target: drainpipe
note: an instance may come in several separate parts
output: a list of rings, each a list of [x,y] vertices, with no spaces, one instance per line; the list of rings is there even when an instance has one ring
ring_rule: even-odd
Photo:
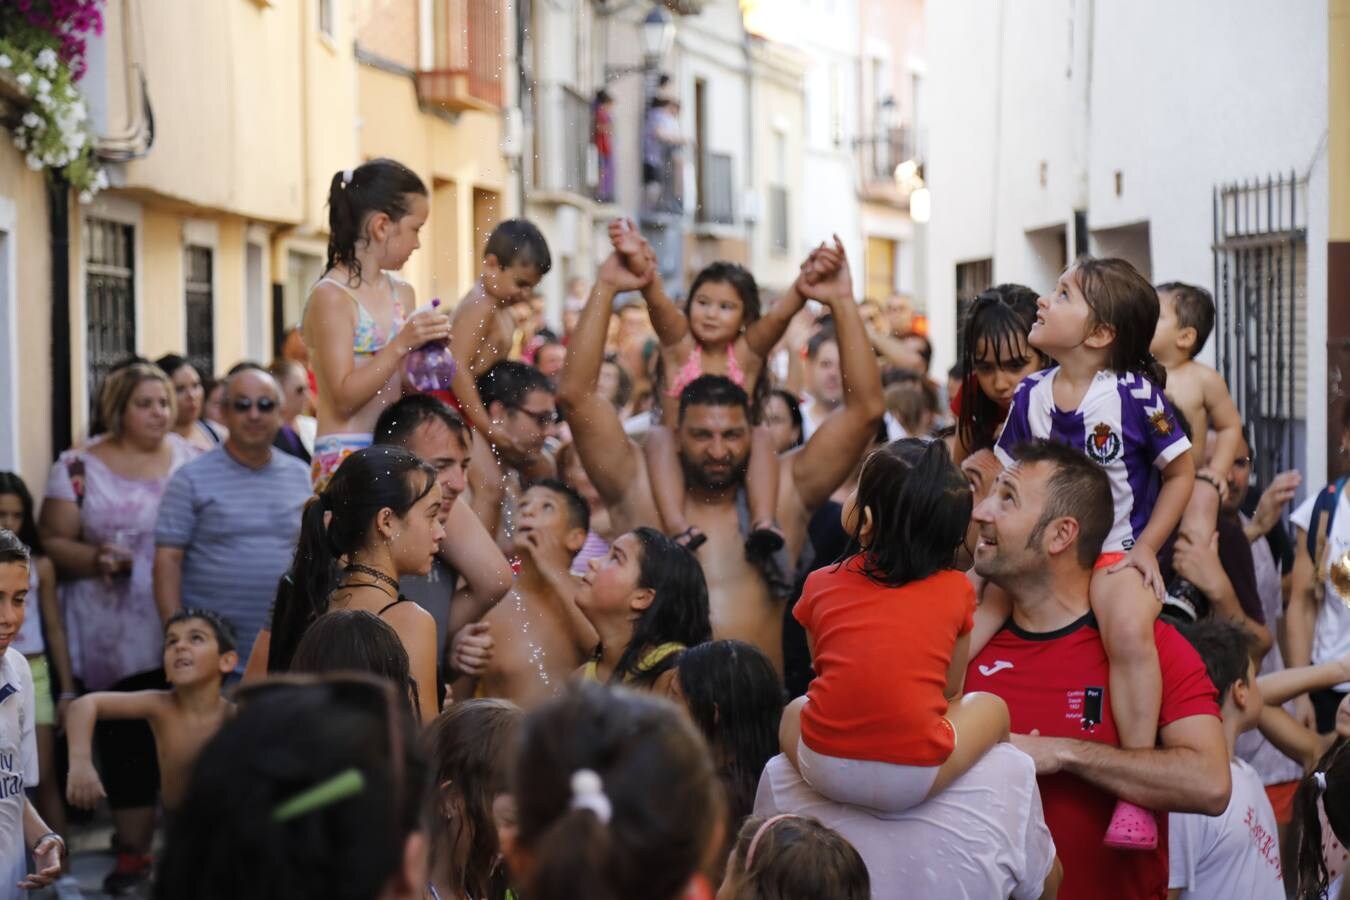
[[[48,185],[49,226],[51,262],[51,366],[50,389],[52,452],[53,457],[73,445],[71,396],[72,384],[69,245],[70,241],[69,184],[57,175]]]

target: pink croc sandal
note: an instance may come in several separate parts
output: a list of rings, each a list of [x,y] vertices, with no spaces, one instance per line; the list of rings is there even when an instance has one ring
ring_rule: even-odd
[[[1115,807],[1109,827],[1103,840],[1105,846],[1120,849],[1145,851],[1155,849],[1158,843],[1158,828],[1156,818],[1152,812],[1137,805],[1120,800]]]

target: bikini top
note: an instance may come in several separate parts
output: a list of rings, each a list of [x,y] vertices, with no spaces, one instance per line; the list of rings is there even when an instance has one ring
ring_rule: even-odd
[[[322,277],[318,283],[330,283],[349,296],[356,306],[358,318],[354,334],[353,351],[357,356],[370,356],[380,351],[399,330],[406,320],[392,276],[384,272],[394,301],[394,314],[388,335],[382,335],[378,324],[357,298],[353,291],[347,286],[329,276]]]
[[[685,387],[691,382],[704,374],[701,365],[701,347],[696,342],[689,356],[666,391],[666,396],[674,398],[679,397]],[[739,387],[745,388],[745,375],[736,359],[734,348],[727,348],[727,369],[726,376]]]
[[[673,654],[685,650],[685,646],[677,642],[665,642],[647,651],[640,660],[636,668],[635,673],[625,678],[625,682],[633,680],[634,676],[648,671],[657,666]],[[585,681],[599,681],[598,660],[592,659],[583,666],[581,676]]]

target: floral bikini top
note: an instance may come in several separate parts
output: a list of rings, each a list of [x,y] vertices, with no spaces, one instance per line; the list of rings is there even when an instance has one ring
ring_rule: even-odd
[[[327,276],[323,277],[318,283],[329,283],[346,293],[356,306],[358,318],[354,334],[353,351],[358,356],[370,356],[384,348],[406,321],[406,316],[399,300],[394,282],[389,273],[385,273],[390,290],[394,298],[394,314],[388,335],[382,335],[379,325],[357,298],[351,289],[337,280]]]
[[[689,356],[666,391],[668,397],[677,398],[688,384],[704,374],[701,364],[701,347],[696,342]],[[745,388],[745,375],[735,357],[734,349],[729,347],[727,353],[727,368],[726,377],[738,386]]]

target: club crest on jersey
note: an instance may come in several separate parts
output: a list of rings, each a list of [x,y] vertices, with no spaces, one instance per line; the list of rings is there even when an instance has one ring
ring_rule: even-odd
[[[1085,452],[1092,459],[1102,465],[1112,462],[1120,455],[1122,444],[1120,436],[1111,430],[1110,426],[1105,423],[1098,423],[1088,436],[1085,442]]]
[[[1165,438],[1170,436],[1175,429],[1175,424],[1165,409],[1160,409],[1149,415],[1149,421],[1151,426],[1158,435]]]

